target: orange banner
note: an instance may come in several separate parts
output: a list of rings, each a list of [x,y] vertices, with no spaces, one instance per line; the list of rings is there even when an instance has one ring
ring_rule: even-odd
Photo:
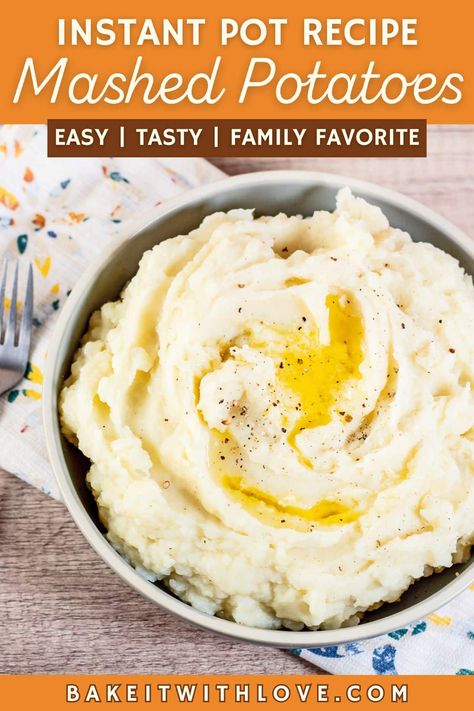
[[[178,0],[166,6],[138,0],[131,4],[122,0],[83,0],[80,4],[51,0],[45,3],[3,3],[2,10],[0,121],[14,123],[45,122],[49,119],[201,118],[218,119],[426,119],[431,123],[474,123],[472,40],[474,4],[465,0],[453,5],[417,0],[398,0],[390,6],[377,0],[330,3],[294,3],[278,0],[242,0],[234,5],[222,5],[210,0]]]
[[[474,689],[474,678],[467,676],[361,676],[321,676],[315,675],[297,676],[249,675],[245,676],[223,675],[179,676],[50,676],[0,676],[0,697],[2,708],[17,711],[29,710],[62,711],[68,709],[92,708],[120,703],[122,709],[129,705],[135,709],[165,708],[170,711],[188,708],[224,708],[228,711],[245,708],[249,711],[265,709],[269,711],[304,708],[336,708],[341,711],[351,708],[363,709],[384,709],[400,707],[407,711],[444,710],[454,704],[462,711],[468,708]]]

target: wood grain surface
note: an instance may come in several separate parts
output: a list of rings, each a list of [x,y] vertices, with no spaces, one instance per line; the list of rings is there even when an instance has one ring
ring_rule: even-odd
[[[177,673],[315,673],[314,667],[282,650],[268,649],[231,641],[191,627],[162,611],[130,588],[101,561],[82,536],[63,505],[4,472],[0,472],[0,536],[1,554],[0,609],[0,673],[145,673],[154,674]]]
[[[222,158],[211,161],[221,169],[230,174],[286,168],[314,170],[339,174],[370,181],[400,191],[434,209],[474,237],[474,125],[460,126],[436,126],[428,128],[428,158],[354,158],[324,158],[320,159],[306,158],[285,159],[273,158],[252,159],[238,158]]]
[[[0,673],[319,673],[316,668],[282,650],[261,648],[224,639],[181,623],[142,598],[122,582],[97,556],[82,537],[63,505],[51,499],[6,473],[0,471],[0,621]],[[428,141],[429,158],[423,159],[218,159],[213,163],[230,174],[257,170],[290,167],[340,173],[369,180],[401,191],[432,207],[470,234],[474,235],[474,126],[430,127]]]

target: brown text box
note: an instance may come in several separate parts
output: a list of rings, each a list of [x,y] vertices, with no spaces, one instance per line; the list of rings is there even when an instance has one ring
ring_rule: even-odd
[[[426,120],[266,120],[170,120],[65,120],[48,121],[48,155],[52,157],[105,157],[109,156],[142,157],[287,157],[422,157],[427,155]]]

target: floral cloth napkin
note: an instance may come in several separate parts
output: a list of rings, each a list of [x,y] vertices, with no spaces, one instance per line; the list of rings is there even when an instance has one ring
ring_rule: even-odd
[[[41,422],[42,379],[49,337],[59,310],[84,268],[112,242],[124,238],[147,223],[160,203],[190,187],[222,177],[221,172],[202,159],[47,159],[46,154],[46,130],[44,126],[0,125],[0,259],[6,254],[20,261],[20,273],[24,284],[28,263],[34,263],[35,283],[35,312],[31,357],[23,381],[0,399],[0,468],[13,473],[58,499],[59,494],[48,462]],[[427,673],[474,674],[474,586],[449,605],[427,619],[383,637],[360,643],[306,650],[293,650],[296,654],[333,673]]]
[[[303,650],[293,650],[294,654],[307,660],[334,674],[427,674],[474,675],[474,584],[450,603],[424,619],[383,636],[361,642]]]
[[[85,267],[107,248],[107,244],[128,236],[151,220],[158,205],[188,188],[217,179],[224,174],[203,159],[75,159],[46,157],[46,126],[4,125],[0,127],[0,260],[5,255],[20,261],[21,295],[29,262],[34,264],[35,306],[31,359],[23,381],[7,395],[0,398],[0,466],[59,499],[59,493],[48,461],[41,423],[41,393],[45,358],[50,335],[61,307]]]

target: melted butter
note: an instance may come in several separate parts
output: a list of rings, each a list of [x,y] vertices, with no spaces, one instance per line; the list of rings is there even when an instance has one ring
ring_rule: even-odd
[[[301,463],[312,469],[312,463],[299,451],[296,441],[298,434],[304,430],[328,424],[331,420],[339,395],[350,381],[361,377],[363,329],[362,319],[348,300],[330,294],[327,299],[329,343],[321,344],[317,327],[307,324],[306,319],[292,330],[264,324],[270,337],[264,341],[258,339],[252,328],[247,328],[239,341],[273,358],[275,364],[276,384],[284,407],[283,426],[293,423],[287,436],[287,442],[295,451]],[[239,471],[245,471],[245,455],[230,433],[213,430],[211,438],[210,461],[219,481],[234,501],[238,502],[250,513],[268,525],[306,532],[313,530],[317,526],[345,525],[359,519],[360,511],[352,505],[330,500],[320,500],[308,508],[298,505],[290,505],[245,481]],[[225,359],[234,357],[229,346],[224,349]]]
[[[285,282],[285,286],[287,287],[303,285],[309,283],[310,283],[310,279],[298,277],[290,277],[292,278],[288,278]]]
[[[242,505],[250,513],[259,518],[264,523],[273,527],[290,528],[302,532],[307,532],[313,530],[316,524],[327,526],[348,524],[358,519],[360,513],[354,508],[335,501],[321,500],[310,508],[282,504],[277,498],[255,487],[248,485],[238,476],[225,475],[222,479],[222,483],[233,499]]]
[[[288,444],[295,449],[301,463],[310,468],[312,464],[299,450],[296,443],[297,435],[304,430],[328,424],[340,393],[350,381],[361,377],[359,367],[363,359],[362,343],[363,337],[362,318],[356,313],[349,300],[341,301],[336,295],[327,295],[326,306],[328,310],[329,344],[321,344],[316,327],[287,330],[271,328],[276,337],[266,344],[251,338],[247,341],[249,345],[274,358],[275,362],[277,381],[284,395],[286,407],[299,413],[288,435]],[[291,418],[285,417],[284,426]]]
[[[318,526],[344,525],[356,521],[361,513],[355,506],[324,499],[307,508],[299,505],[286,504],[275,496],[245,481],[239,470],[245,470],[241,450],[237,442],[228,431],[223,432],[212,429],[211,447],[210,451],[213,470],[219,482],[233,500],[243,506],[245,510],[257,518],[266,525],[278,528],[289,528],[304,533],[312,531]]]

